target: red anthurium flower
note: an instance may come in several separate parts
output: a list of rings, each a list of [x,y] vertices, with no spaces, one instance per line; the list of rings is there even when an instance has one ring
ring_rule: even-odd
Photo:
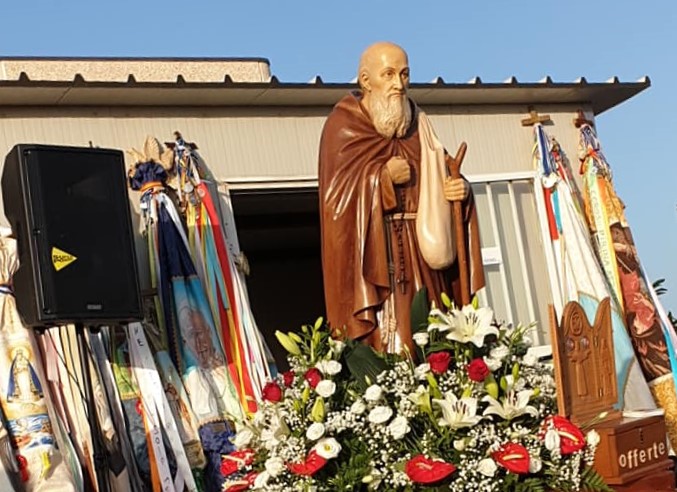
[[[295,376],[295,375],[294,371],[289,371],[282,373],[284,385],[288,388],[292,386]]]
[[[327,460],[318,455],[315,450],[311,450],[303,463],[291,463],[287,465],[288,469],[294,474],[304,476],[312,476],[327,464]]]
[[[585,437],[583,433],[579,428],[564,417],[559,415],[555,415],[549,418],[560,437],[560,451],[562,455],[568,455],[583,449],[586,445]]]
[[[525,474],[529,473],[529,466],[530,460],[528,450],[522,445],[515,443],[508,443],[503,446],[497,451],[492,454],[492,458],[500,465],[509,471],[518,474]]]
[[[309,384],[311,388],[315,389],[322,379],[323,379],[322,374],[317,368],[311,368],[305,373],[304,378]]]
[[[275,403],[281,401],[282,397],[282,390],[278,384],[274,382],[268,382],[264,387],[262,391],[262,396],[264,400],[269,401]]]
[[[483,382],[490,375],[490,371],[487,365],[482,358],[476,358],[469,363],[467,367],[468,377],[469,375],[470,380],[477,382]]]
[[[435,374],[440,375],[447,371],[452,359],[450,352],[436,352],[431,354],[427,357],[427,361],[430,366],[431,371]]]
[[[423,484],[433,484],[442,481],[451,475],[457,469],[454,465],[440,460],[436,460],[427,458],[423,455],[417,455],[408,461],[405,466],[405,472],[412,482]]]
[[[20,476],[22,482],[27,482],[29,479],[29,474],[27,464],[27,459],[23,455],[19,454],[16,457],[18,464]]]
[[[220,470],[223,476],[228,476],[236,472],[245,466],[251,465],[254,461],[255,453],[252,449],[248,449],[231,452],[229,455],[223,455],[222,458]]]
[[[228,484],[225,489],[226,492],[242,492],[247,490],[254,485],[256,479],[258,475],[258,472],[252,471],[240,479],[236,481],[231,482],[229,486]]]

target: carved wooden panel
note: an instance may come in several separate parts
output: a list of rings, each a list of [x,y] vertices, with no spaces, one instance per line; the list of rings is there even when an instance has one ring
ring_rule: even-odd
[[[605,411],[611,412],[617,401],[617,385],[614,356],[610,301],[607,297],[599,304],[594,323],[591,327],[584,309],[576,302],[569,302],[564,309],[561,322],[558,327],[553,308],[550,313],[557,388],[559,413],[569,417],[575,422],[582,423],[590,420]]]

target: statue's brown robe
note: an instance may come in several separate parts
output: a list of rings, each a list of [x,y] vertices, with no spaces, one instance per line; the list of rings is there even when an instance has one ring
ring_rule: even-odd
[[[427,287],[429,300],[440,306],[440,294],[445,291],[460,305],[460,285],[456,261],[448,270],[433,270],[422,260],[417,243],[414,220],[387,222],[384,217],[392,213],[417,211],[419,198],[420,146],[417,115],[404,138],[387,139],[378,134],[360,101],[360,93],[348,95],[338,102],[326,121],[321,138],[319,161],[319,188],[324,286],[328,322],[334,330],[346,327],[348,337],[365,340],[377,349],[381,349],[381,336],[376,314],[391,292],[391,280],[388,269],[386,230],[391,236],[395,278],[400,276],[400,258],[404,259],[404,293],[399,285],[393,290],[398,332],[403,342],[412,348],[410,318],[411,303],[416,292],[423,286]],[[476,212],[472,195],[463,203],[466,240],[471,276],[470,286],[473,292],[484,286]],[[393,156],[405,157],[412,167],[411,180],[403,185],[394,186],[384,165]],[[402,226],[399,241],[395,226],[399,222]],[[397,246],[400,241],[402,245],[402,256]]]

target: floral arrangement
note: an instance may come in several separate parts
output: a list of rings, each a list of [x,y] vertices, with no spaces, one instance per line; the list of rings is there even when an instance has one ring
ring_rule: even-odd
[[[528,328],[507,326],[495,323],[491,309],[468,306],[458,310],[444,297],[445,310],[433,309],[422,329],[414,334],[417,354],[382,355],[361,344],[333,338],[320,319],[314,326],[304,326],[300,333],[275,334],[289,353],[290,371],[279,375],[263,389],[264,401],[253,418],[241,425],[233,440],[238,450],[222,459],[225,492],[252,490],[279,491],[477,491],[611,491],[591,467],[599,435],[593,430],[587,433],[556,413],[555,388],[552,365],[541,362],[529,352]]]

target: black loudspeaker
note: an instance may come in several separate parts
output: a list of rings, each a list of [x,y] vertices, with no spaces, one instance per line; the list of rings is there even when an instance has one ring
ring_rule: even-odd
[[[2,178],[2,196],[5,214],[17,239],[20,266],[12,281],[18,309],[26,325],[35,327],[74,323],[97,325],[142,319],[142,313],[123,154],[116,150],[19,144],[15,146],[6,157]]]

